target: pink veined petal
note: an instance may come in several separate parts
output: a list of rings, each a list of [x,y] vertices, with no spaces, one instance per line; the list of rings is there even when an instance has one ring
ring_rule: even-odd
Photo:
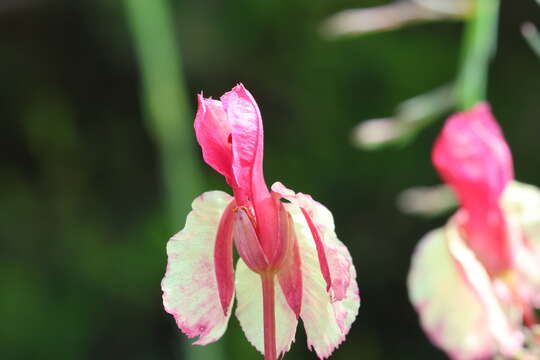
[[[513,171],[511,154],[498,125],[493,117],[487,104],[483,103],[466,112],[455,114],[448,119],[435,144],[432,156],[434,164],[444,181],[452,187],[461,203],[465,229],[468,243],[491,274],[499,274],[511,267],[511,255],[506,236],[506,225],[499,204],[499,198],[506,185],[513,177]]]
[[[233,299],[234,291],[234,278],[233,255],[233,229],[234,211],[236,203],[233,199],[226,208],[220,220],[216,236],[214,252],[214,262],[216,279],[221,303],[224,314],[227,315],[227,311],[230,309],[230,305]]]
[[[259,196],[265,197],[268,192],[266,185],[264,181],[262,164],[263,158],[263,129],[262,120],[258,106],[252,96],[241,83],[220,98],[222,102],[230,122],[232,131],[233,171],[236,181],[240,189],[240,205],[245,205],[244,199],[253,197],[252,201],[257,202]]]
[[[459,238],[455,224],[450,224],[444,229],[438,229],[427,234],[420,242],[414,254],[411,269],[408,276],[408,286],[410,299],[420,316],[422,326],[434,344],[444,350],[453,360],[473,360],[490,358],[500,351],[506,353],[514,351],[519,347],[521,339],[519,332],[513,331],[495,295],[488,275],[471,252]],[[454,255],[460,260],[455,261]]]
[[[334,232],[333,218],[327,216],[330,212],[318,203],[314,202],[312,211],[315,215],[313,220],[326,229],[323,238],[326,246],[330,247],[332,251],[328,253],[336,256],[328,262],[335,268],[330,268],[332,275],[336,275],[335,280],[346,269],[346,275],[347,281],[338,280],[338,283],[348,283],[341,299],[337,300],[335,296],[333,298],[328,294],[325,281],[320,270],[318,254],[309,226],[299,206],[295,203],[287,204],[287,209],[292,216],[298,241],[301,260],[302,286],[303,290],[301,315],[307,335],[308,346],[315,351],[320,359],[328,358],[344,339],[357,315],[360,304],[359,290],[356,281],[356,272],[347,249],[337,238]]]
[[[326,282],[327,291],[331,290],[332,300],[337,301],[342,300],[346,295],[346,291],[349,285],[350,277],[349,268],[353,264],[347,251],[340,248],[345,246],[339,240],[336,242],[330,240],[336,237],[333,220],[331,212],[319,203],[315,201],[308,195],[300,193],[296,194],[291,190],[287,189],[283,184],[277,182],[272,185],[272,191],[299,206],[312,234],[312,238],[316,246],[321,272]]]
[[[264,353],[264,341],[263,304],[261,280],[259,275],[251,271],[243,261],[239,259],[237,264],[236,273],[236,289],[237,307],[235,313],[246,336],[250,343],[260,352]],[[277,354],[283,354],[289,350],[291,345],[295,338],[297,323],[297,319],[294,313],[289,306],[283,293],[275,280],[275,299],[276,347]]]
[[[192,210],[188,216],[184,229],[172,237],[167,244],[167,251],[168,259],[167,270],[161,284],[165,310],[173,315],[179,328],[190,338],[199,337],[195,344],[204,345],[218,340],[223,334],[226,329],[232,306],[232,301],[225,315],[220,300],[215,274],[214,263],[214,250],[216,235],[220,220],[225,210],[232,199],[228,194],[218,191],[211,191],[203,194],[194,200]]]
[[[332,283],[330,272],[326,255],[325,247],[323,243],[318,229],[313,222],[310,216],[304,208],[300,208],[308,225],[315,243],[317,251],[320,267],[321,272],[325,280],[326,284],[326,291],[330,290]]]
[[[298,318],[301,312],[302,296],[302,284],[301,259],[298,242],[295,234],[294,225],[292,221],[292,217],[288,214],[288,223],[289,229],[288,234],[290,238],[290,245],[288,251],[288,253],[280,267],[280,269],[276,274],[280,284],[281,288],[290,307]]]
[[[200,93],[198,96],[198,108],[194,124],[197,140],[202,149],[204,161],[224,176],[229,184],[234,188],[236,187],[236,181],[234,177],[232,168],[233,156],[232,144],[231,125],[221,102],[210,98],[206,99]]]
[[[222,96],[221,100],[231,124],[232,134],[233,160],[233,171],[239,190],[234,192],[239,205],[246,205],[247,199],[251,200],[257,221],[257,231],[260,243],[268,259],[271,259],[276,251],[277,237],[275,230],[278,225],[278,211],[275,201],[270,195],[264,179],[263,168],[263,128],[261,115],[257,104],[253,97],[242,84],[239,84]]]

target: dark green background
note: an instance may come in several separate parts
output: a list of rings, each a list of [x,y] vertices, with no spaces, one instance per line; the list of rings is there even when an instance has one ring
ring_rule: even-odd
[[[139,69],[121,0],[5,0],[0,3],[0,122],[1,126],[0,219],[0,358],[10,359],[181,359],[181,334],[161,304],[160,281],[165,268],[165,244],[171,233],[164,217],[158,154],[142,119]],[[405,280],[413,247],[425,232],[444,223],[444,218],[428,220],[401,215],[395,207],[396,194],[409,186],[438,184],[439,180],[430,163],[430,149],[441,122],[429,126],[411,145],[369,153],[354,148],[349,141],[352,127],[364,119],[391,115],[401,101],[453,80],[458,69],[462,24],[458,22],[419,25],[393,32],[327,42],[318,35],[318,26],[325,17],[344,8],[377,5],[382,1],[351,1],[201,0],[172,2],[175,31],[181,47],[188,90],[193,112],[197,91],[217,97],[241,81],[251,90],[260,105],[265,125],[265,170],[268,183],[280,181],[293,189],[311,194],[334,212],[338,234],[351,250],[357,270],[363,304],[346,342],[336,351],[332,359],[445,359],[444,355],[432,346],[421,331],[406,293]],[[540,23],[540,8],[532,0],[503,1],[498,52],[490,72],[489,97],[513,151],[518,180],[540,185],[540,60],[533,55],[519,33],[520,24],[527,19]],[[231,318],[230,328],[223,340],[229,359],[262,359],[240,333],[237,319]],[[204,180],[203,189],[226,189],[224,179],[203,163],[198,146],[192,147]],[[316,359],[306,348],[304,330],[299,326],[296,343],[286,359]],[[183,226],[186,214],[177,214],[177,230]]]

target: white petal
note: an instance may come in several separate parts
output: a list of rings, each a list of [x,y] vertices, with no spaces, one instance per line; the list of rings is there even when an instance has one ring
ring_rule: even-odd
[[[438,229],[427,234],[420,242],[414,254],[408,280],[409,296],[420,316],[422,327],[434,343],[448,353],[453,360],[473,360],[487,358],[496,354],[499,350],[506,353],[515,351],[522,341],[520,334],[512,329],[499,304],[485,270],[457,234],[457,230],[451,222],[446,229]]]
[[[218,340],[226,330],[231,308],[225,316],[220,301],[215,275],[214,260],[214,247],[217,229],[223,212],[232,199],[228,194],[218,191],[211,191],[203,194],[194,200],[184,228],[170,239],[167,245],[168,264],[166,273],[162,281],[163,301],[165,309],[175,317],[178,327],[190,338],[200,336],[195,344],[204,345]]]
[[[509,225],[514,254],[514,261],[516,265],[536,292],[540,292],[540,189],[534,186],[520,183],[515,181],[508,184],[502,196],[501,203],[507,217]],[[538,301],[540,304],[540,294],[537,293]]]
[[[355,269],[347,249],[338,239],[334,231],[334,225],[331,213],[323,205],[313,201],[312,213],[313,219],[322,231],[322,236],[332,277],[332,281],[347,282],[344,295],[341,300],[332,302],[331,296],[326,290],[326,283],[321,272],[316,247],[307,223],[298,206],[294,204],[288,204],[287,209],[292,215],[299,244],[302,263],[303,291],[301,316],[307,334],[308,346],[314,349],[320,359],[327,358],[344,339],[358,312],[360,302]],[[349,272],[344,276],[343,271]]]
[[[237,307],[235,313],[248,340],[255,347],[262,353],[264,353],[264,337],[263,306],[262,287],[260,275],[249,269],[242,259],[239,258],[236,269],[236,289]],[[276,350],[278,354],[284,353],[289,351],[291,345],[294,340],[297,326],[297,320],[295,314],[290,308],[276,278],[274,282],[275,290],[275,311],[276,333]]]

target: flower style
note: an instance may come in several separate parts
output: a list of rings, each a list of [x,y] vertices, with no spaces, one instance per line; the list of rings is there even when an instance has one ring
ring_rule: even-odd
[[[420,242],[414,254],[408,280],[410,298],[420,316],[422,326],[432,341],[453,359],[466,360],[488,359],[496,355],[509,356],[525,356],[525,343],[528,349],[539,344],[534,334],[537,330],[534,309],[540,307],[540,191],[535,187],[515,182],[511,154],[498,125],[493,117],[487,104],[481,103],[469,111],[450,116],[435,144],[432,155],[433,163],[444,181],[452,188],[461,206],[444,227],[428,233]]]
[[[233,197],[221,191],[206,192],[194,200],[184,228],[170,239],[167,246],[168,264],[162,284],[164,308],[174,316],[179,328],[190,338],[199,336],[195,344],[204,345],[218,340],[226,329],[231,312],[235,293],[237,301],[236,315],[247,338],[269,360],[273,360],[288,351],[295,337],[298,318],[302,318],[307,335],[308,345],[322,359],[327,358],[344,339],[357,314],[360,302],[355,270],[348,250],[336,236],[332,215],[324,206],[302,193],[296,194],[278,182],[268,189],[263,176],[263,130],[261,116],[256,102],[243,85],[239,84],[221,97],[219,101],[199,95],[199,103],[194,125],[197,138],[202,150],[205,162],[225,177],[233,192]],[[240,256],[234,271],[233,267],[233,246]]]

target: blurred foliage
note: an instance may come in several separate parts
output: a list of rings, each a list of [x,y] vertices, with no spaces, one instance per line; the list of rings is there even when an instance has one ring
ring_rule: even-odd
[[[4,359],[181,359],[179,345],[183,337],[161,305],[160,281],[165,268],[165,244],[171,233],[165,210],[158,148],[149,134],[141,109],[141,77],[122,1],[6,0],[0,6],[0,100],[2,151],[0,207],[0,353]],[[379,0],[298,1],[290,2],[240,0],[234,1],[203,0],[199,1],[171,1],[174,29],[181,45],[190,106],[194,112],[195,94],[204,88],[205,95],[217,97],[241,80],[254,94],[261,107],[265,123],[265,169],[269,183],[279,179],[292,188],[311,194],[334,211],[338,233],[353,254],[363,299],[362,309],[346,341],[332,359],[445,359],[444,355],[432,346],[422,332],[406,295],[405,278],[415,244],[426,231],[444,222],[443,218],[427,220],[403,216],[395,207],[395,196],[406,187],[439,184],[429,158],[433,138],[440,128],[440,121],[431,125],[406,147],[363,153],[350,145],[350,130],[358,121],[389,114],[400,102],[453,80],[459,63],[462,29],[460,23],[430,23],[391,32],[329,42],[319,36],[320,21],[343,9],[381,5]],[[540,23],[540,9],[534,1],[502,2],[497,55],[491,68],[488,95],[513,151],[517,177],[526,183],[540,184],[540,168],[537,164],[540,103],[540,63],[519,33],[524,20]],[[234,318],[223,341],[229,358],[261,359],[243,336]],[[203,163],[198,146],[191,146],[203,176],[199,189],[226,189],[224,180]],[[296,343],[286,359],[313,359],[299,326]],[[183,226],[186,214],[175,214],[177,230]],[[176,185],[180,187],[193,176],[188,169]]]

